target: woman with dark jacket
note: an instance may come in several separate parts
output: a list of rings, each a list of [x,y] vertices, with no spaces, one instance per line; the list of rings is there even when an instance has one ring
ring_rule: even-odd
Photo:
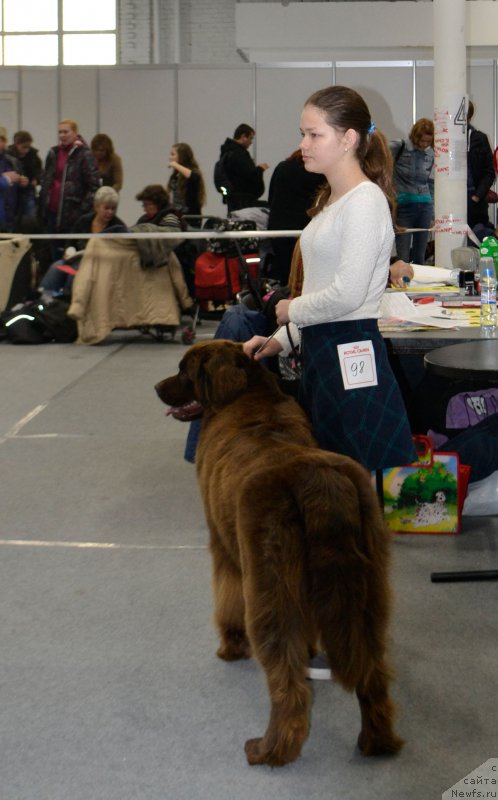
[[[47,155],[41,183],[40,210],[42,220],[49,232],[71,232],[76,222],[82,214],[91,212],[95,193],[100,185],[100,177],[95,158],[79,133],[77,124],[74,120],[64,119],[58,125],[59,144],[51,148]]]
[[[490,229],[489,233],[493,234],[493,227],[488,216],[488,209],[487,194],[495,179],[495,175],[492,151],[486,134],[477,130],[470,124],[474,114],[474,104],[469,101],[467,120],[468,124],[467,137],[467,220],[469,227],[473,229],[478,224]]]
[[[277,164],[270,181],[268,199],[269,209],[268,230],[302,230],[311,220],[307,213],[312,205],[319,188],[325,181],[325,176],[309,172],[305,169],[301,151],[297,149],[285,160]],[[296,242],[296,238],[279,238],[271,239],[271,244],[274,257],[271,262],[271,277],[279,281],[281,285],[287,285],[294,247]]]
[[[33,138],[29,131],[21,130],[14,133],[13,144],[8,147],[6,152],[18,161],[20,168],[21,174],[25,180],[19,183],[19,204],[16,224],[18,230],[22,230],[24,226],[35,223],[37,218],[37,198],[36,191],[41,179],[42,163],[37,149],[32,146]]]
[[[137,243],[142,267],[146,269],[153,269],[166,266],[170,269],[179,305],[184,312],[193,307],[194,302],[189,293],[190,289],[184,272],[184,268],[179,259],[170,259],[170,254],[177,251],[179,246],[184,242],[183,233],[187,227],[180,211],[171,205],[169,195],[162,185],[147,185],[135,198],[142,203],[144,213],[131,228],[132,232],[153,234],[154,232],[175,234],[175,238],[167,239],[156,239],[151,236],[145,239],[138,239]]]

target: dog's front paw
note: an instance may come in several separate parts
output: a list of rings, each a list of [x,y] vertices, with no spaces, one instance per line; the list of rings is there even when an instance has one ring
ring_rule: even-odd
[[[243,629],[239,631],[231,630],[224,633],[219,649],[217,651],[217,656],[222,659],[228,661],[232,661],[244,659],[249,659],[251,656],[251,650],[249,642]]]

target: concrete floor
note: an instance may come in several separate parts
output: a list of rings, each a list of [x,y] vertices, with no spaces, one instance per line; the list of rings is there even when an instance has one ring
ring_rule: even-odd
[[[193,467],[182,460],[186,426],[167,417],[153,391],[154,382],[174,372],[185,347],[178,343],[158,343],[134,333],[117,333],[95,348],[66,345],[19,347],[1,343],[0,482],[1,529],[0,534],[0,800],[337,800],[428,800],[436,797],[489,758],[498,756],[497,695],[498,583],[431,584],[430,571],[498,567],[498,538],[495,518],[466,519],[460,536],[399,536],[394,538],[395,615],[392,628],[392,650],[397,672],[394,694],[399,704],[399,731],[408,743],[398,758],[365,759],[354,748],[360,720],[355,700],[333,684],[315,683],[312,732],[299,761],[280,770],[246,765],[243,741],[264,731],[268,705],[263,675],[255,662],[228,665],[215,658],[216,639],[211,622],[210,566],[206,532]],[[215,325],[204,322],[197,338],[210,337]]]

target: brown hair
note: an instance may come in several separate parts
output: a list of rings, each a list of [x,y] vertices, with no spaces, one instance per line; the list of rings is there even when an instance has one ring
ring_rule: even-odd
[[[416,147],[420,141],[420,140],[423,135],[428,135],[432,137],[431,147],[434,147],[434,126],[433,121],[427,118],[420,118],[413,125],[409,134],[409,138]]]
[[[181,142],[173,145],[177,152],[177,159],[179,164],[197,172],[199,176],[199,186],[197,199],[200,207],[204,205],[206,201],[206,193],[204,179],[198,163],[195,157],[192,149],[190,145],[186,143]],[[178,183],[181,196],[185,198],[186,184],[187,180],[182,174],[178,172]],[[173,176],[171,175],[167,185],[169,190],[171,182]]]
[[[112,139],[105,133],[96,134],[92,139],[90,147],[92,151],[101,148],[105,150],[105,160],[109,161],[114,153],[114,147]]]
[[[162,185],[157,184],[155,185],[147,185],[142,191],[137,194],[135,199],[142,202],[146,201],[151,202],[161,208],[168,205],[170,201],[168,192],[166,190]]]
[[[15,145],[20,144],[32,144],[33,138],[30,132],[24,130],[20,130],[15,133],[13,138],[13,142]]]
[[[393,165],[392,156],[385,136],[373,126],[369,109],[364,100],[355,90],[342,86],[333,86],[318,91],[311,95],[304,106],[311,106],[322,112],[328,125],[342,132],[352,129],[359,135],[356,150],[356,156],[366,177],[381,188],[385,195],[393,217],[395,208],[395,194],[392,177]],[[326,183],[318,195],[317,202],[309,212],[310,217],[316,215],[326,205],[331,193],[330,185]]]

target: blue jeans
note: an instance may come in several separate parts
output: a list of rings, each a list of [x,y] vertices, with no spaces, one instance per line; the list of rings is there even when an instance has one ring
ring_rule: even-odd
[[[396,235],[396,254],[401,260],[418,264],[424,264],[428,237],[428,231],[417,232],[419,233],[407,234],[400,234]],[[400,204],[397,208],[397,222],[399,226],[410,228],[429,228],[434,216],[433,203],[410,203],[408,204]]]
[[[55,295],[63,290],[68,293],[70,293],[74,276],[57,268],[65,262],[62,258],[52,263],[43,277],[40,282],[40,287],[46,291]],[[77,270],[79,266],[81,259],[73,261],[71,265]]]

